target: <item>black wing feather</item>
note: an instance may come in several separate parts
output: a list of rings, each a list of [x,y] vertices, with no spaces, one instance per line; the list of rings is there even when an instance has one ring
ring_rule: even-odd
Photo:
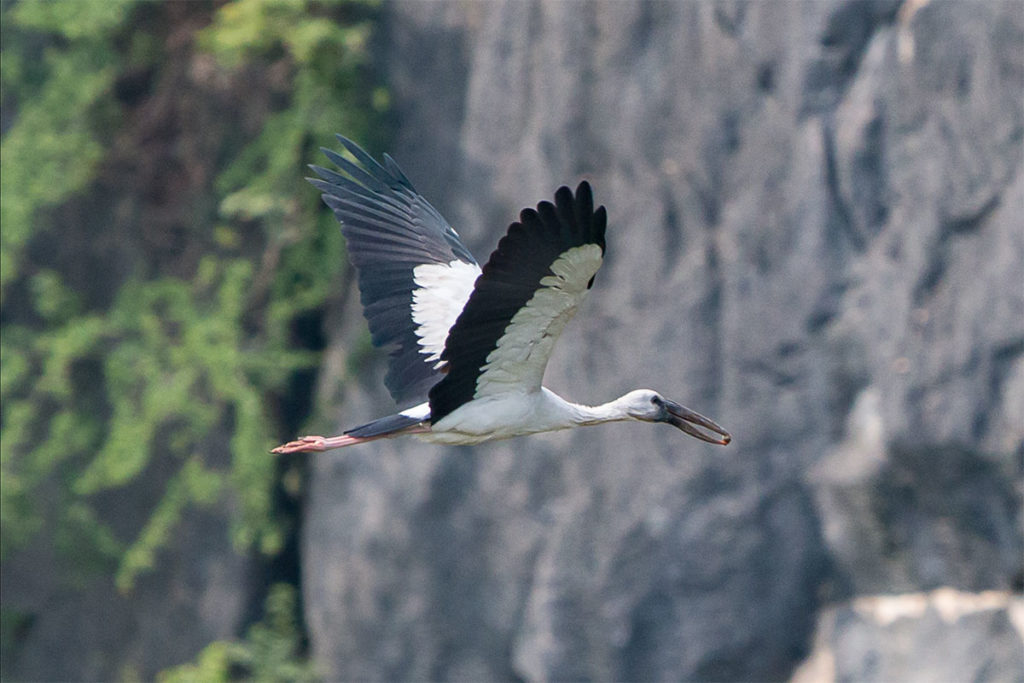
[[[314,165],[309,167],[320,177],[307,179],[323,193],[324,202],[334,211],[347,242],[349,258],[357,270],[362,303],[375,346],[393,347],[385,383],[397,403],[421,399],[441,375],[421,352],[411,313],[414,267],[427,263],[447,264],[457,259],[468,264],[477,264],[474,258],[447,222],[416,190],[392,158],[385,154],[383,166],[352,141],[339,135],[338,140],[356,161],[350,160],[324,147],[323,152],[343,173]]]
[[[488,260],[463,311],[450,331],[441,359],[448,362],[448,373],[429,392],[431,419],[435,423],[476,396],[477,383],[488,356],[495,348],[512,318],[534,295],[544,277],[552,274],[551,265],[568,249],[594,243],[605,249],[606,212],[603,206],[594,211],[591,187],[585,180],[578,187],[574,196],[569,187],[561,187],[555,194],[555,204],[543,201],[534,209],[522,210],[519,222],[513,223]]]

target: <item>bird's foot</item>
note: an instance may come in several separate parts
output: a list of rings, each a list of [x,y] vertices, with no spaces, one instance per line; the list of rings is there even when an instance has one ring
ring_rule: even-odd
[[[305,452],[316,452],[336,449],[385,437],[389,435],[381,435],[365,438],[356,437],[345,434],[330,437],[314,436],[305,436],[275,448],[271,452],[277,454],[287,454]]]
[[[304,436],[277,447],[270,452],[278,455],[305,452],[322,451],[327,449],[327,440],[321,436]]]

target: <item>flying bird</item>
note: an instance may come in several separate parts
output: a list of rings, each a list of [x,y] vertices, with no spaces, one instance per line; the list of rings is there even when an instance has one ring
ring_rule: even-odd
[[[667,423],[694,437],[715,444],[728,445],[732,437],[715,422],[648,389],[634,390],[604,405],[586,406],[566,401],[541,384],[553,346],[593,283],[605,253],[606,209],[594,206],[590,184],[583,180],[574,191],[564,185],[555,192],[554,199],[523,210],[482,269],[452,227],[415,189],[389,154],[379,163],[353,142],[339,135],[338,139],[352,160],[324,147],[322,151],[341,173],[311,164],[318,178],[309,179],[338,218],[358,280],[362,303],[374,345],[392,347],[385,383],[397,404],[417,402],[414,406],[331,437],[307,436],[272,449],[279,454],[333,449],[400,435],[414,435],[433,443],[462,445],[562,429],[625,420]]]

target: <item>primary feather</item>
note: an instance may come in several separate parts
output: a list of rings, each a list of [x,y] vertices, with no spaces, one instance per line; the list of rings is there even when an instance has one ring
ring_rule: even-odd
[[[324,153],[344,174],[314,165],[310,167],[319,177],[309,181],[322,192],[324,201],[335,213],[347,242],[349,258],[357,270],[361,300],[375,346],[392,347],[385,384],[398,404],[422,399],[441,376],[437,365],[447,333],[470,293],[481,269],[456,232],[428,201],[420,195],[390,157],[385,157],[387,168],[379,164],[353,142],[339,135],[338,140],[354,156],[355,162],[324,148]],[[413,305],[432,298],[442,306],[417,315]],[[443,299],[438,299],[428,285],[444,280]]]

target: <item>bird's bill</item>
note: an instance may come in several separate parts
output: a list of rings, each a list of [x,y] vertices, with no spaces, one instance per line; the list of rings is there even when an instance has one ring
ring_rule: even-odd
[[[685,407],[670,401],[665,401],[669,415],[665,421],[692,436],[707,442],[720,445],[728,445],[731,440],[731,435],[713,421],[708,418]],[[694,424],[714,433],[710,434],[697,428]]]

